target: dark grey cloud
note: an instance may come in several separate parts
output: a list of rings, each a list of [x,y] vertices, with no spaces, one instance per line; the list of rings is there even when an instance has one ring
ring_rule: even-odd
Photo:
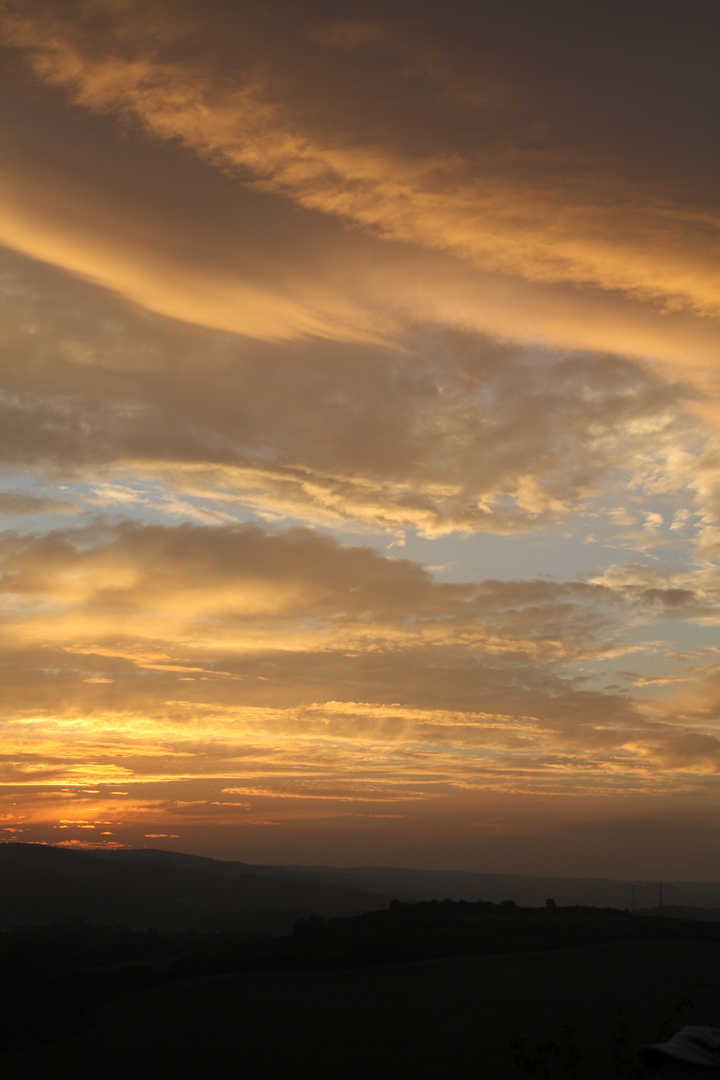
[[[0,491],[0,515],[17,516],[45,514],[69,513],[75,511],[76,507],[72,503],[51,497],[45,498],[12,491]]]

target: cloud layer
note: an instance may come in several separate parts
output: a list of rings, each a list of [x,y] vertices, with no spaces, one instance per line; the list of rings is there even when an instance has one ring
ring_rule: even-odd
[[[2,1],[0,119],[0,574],[3,689],[0,808],[7,836],[78,843],[167,843],[262,861],[409,861],[478,867],[479,851],[499,869],[536,869],[531,841],[564,873],[583,867],[583,836],[594,836],[612,874],[612,837],[630,821],[615,859],[627,866],[674,822],[665,877],[688,865],[682,840],[713,821],[718,776],[719,324],[717,153],[709,138],[718,94],[716,3],[609,3],[593,11],[570,4],[420,4],[235,3],[151,0]]]

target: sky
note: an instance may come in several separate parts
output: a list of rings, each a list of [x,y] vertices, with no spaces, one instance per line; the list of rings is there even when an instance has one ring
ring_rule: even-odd
[[[720,240],[718,0],[549,0],[382,0],[202,0],[0,0],[0,732],[0,838],[75,846],[154,846],[258,863],[394,865],[538,874],[720,880]]]

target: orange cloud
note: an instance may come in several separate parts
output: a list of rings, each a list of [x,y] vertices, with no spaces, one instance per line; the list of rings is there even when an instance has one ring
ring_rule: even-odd
[[[32,13],[22,6],[18,14],[4,14],[5,41],[26,51],[38,77],[68,89],[76,103],[98,111],[119,111],[136,118],[156,137],[180,141],[210,161],[249,175],[256,186],[291,198],[301,206],[343,218],[392,239],[449,251],[484,268],[547,283],[566,281],[620,291],[631,297],[710,316],[719,315],[720,276],[711,252],[717,239],[720,220],[711,208],[685,207],[671,201],[661,189],[644,188],[589,161],[542,154],[464,157],[454,154],[412,159],[390,155],[372,146],[322,140],[282,103],[272,100],[257,81],[236,81],[228,89],[198,62],[181,64],[158,60],[155,41],[151,50],[141,23],[134,55],[128,56],[111,37],[92,42],[78,33],[83,23],[69,23],[47,9]]]
[[[92,481],[92,506],[131,513],[154,502],[141,487],[161,478],[166,494],[154,507],[176,517],[216,522],[232,520],[240,505],[273,519],[291,517],[335,526],[349,520],[369,529],[418,529],[428,536],[463,530],[518,533],[568,519],[602,489],[618,484],[617,499],[627,503],[629,488],[650,498],[661,489],[679,494],[685,508],[700,511],[707,531],[717,513],[718,469],[712,431],[689,414],[694,394],[686,385],[663,379],[640,364],[606,355],[558,356],[465,333],[435,330],[427,336],[418,325],[404,337],[404,350],[314,341],[290,347],[250,344],[149,319],[96,289],[16,260],[13,292],[4,305],[7,339],[0,351],[0,371],[9,391],[0,399],[0,454],[7,464],[38,469],[59,467]],[[632,544],[656,544],[664,536],[637,529]],[[699,538],[698,521],[690,516],[686,532]],[[97,319],[86,318],[89,304]]]
[[[664,785],[692,791],[717,773],[716,740],[699,716],[667,718],[670,705],[650,704],[608,688],[592,688],[583,666],[644,648],[626,637],[659,614],[700,618],[715,598],[708,582],[697,578],[694,589],[667,587],[641,569],[610,573],[604,583],[529,581],[444,584],[407,560],[384,559],[369,549],[348,547],[304,529],[270,533],[257,527],[138,527],[127,524],[98,532],[73,530],[37,537],[5,535],[1,564],[6,591],[29,602],[18,617],[5,623],[4,647],[7,660],[5,737],[0,776],[6,787],[30,792],[70,787],[95,807],[89,786],[100,791],[98,808],[71,819],[77,828],[119,820],[244,822],[246,813],[279,800],[292,820],[315,799],[320,816],[348,802],[395,804],[476,791],[657,791]],[[182,801],[167,795],[136,811],[110,792],[120,784],[134,788],[193,786],[202,794]],[[698,694],[708,674],[684,667]]]

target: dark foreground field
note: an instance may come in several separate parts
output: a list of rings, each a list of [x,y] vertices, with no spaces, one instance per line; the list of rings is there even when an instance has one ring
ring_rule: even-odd
[[[560,1038],[564,1024],[576,1029],[581,1058],[577,1074],[555,1069],[550,1076],[574,1075],[590,1080],[620,1076],[613,1061],[613,1046],[621,1007],[629,1028],[627,1041],[632,1047],[655,1038],[659,1025],[681,1000],[691,998],[681,1023],[720,1023],[720,941],[625,941],[573,949],[318,972],[234,974],[170,983],[117,998],[100,1009],[97,1026],[75,1037],[46,1046],[13,1051],[3,1057],[3,1074],[18,1080],[55,1075],[89,1078],[193,1077],[302,1078],[450,1078],[471,1075],[499,1080],[519,1080],[510,1045],[514,1035],[525,1038],[529,1050],[546,1037]]]

